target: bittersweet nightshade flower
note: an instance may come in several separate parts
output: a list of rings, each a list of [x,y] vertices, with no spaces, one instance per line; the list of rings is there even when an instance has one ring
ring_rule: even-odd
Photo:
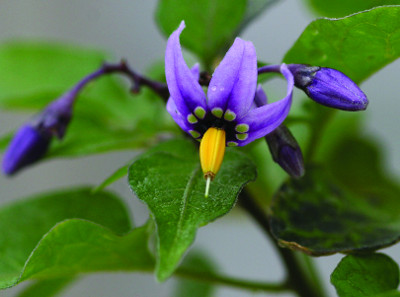
[[[365,110],[368,104],[368,100],[366,96],[358,86],[347,76],[343,73],[335,69],[323,67],[319,67],[299,64],[291,64],[287,66],[293,74],[296,87],[301,89],[312,99],[317,102],[326,106],[344,110],[352,111]]]
[[[285,64],[280,65],[279,70],[286,79],[288,83],[286,96],[279,101],[259,107],[255,106],[254,101],[257,83],[257,61],[255,49],[251,42],[236,38],[233,44],[215,71],[210,81],[206,96],[201,86],[198,82],[198,66],[190,70],[183,58],[179,37],[185,26],[183,21],[177,30],[172,33],[168,40],[165,59],[165,71],[170,97],[167,104],[167,109],[177,124],[186,132],[196,139],[201,140],[200,149],[200,158],[204,175],[207,180],[206,196],[208,196],[208,186],[217,173],[222,163],[225,146],[243,146],[257,139],[265,136],[279,126],[287,116],[291,105],[294,82],[293,76]]]

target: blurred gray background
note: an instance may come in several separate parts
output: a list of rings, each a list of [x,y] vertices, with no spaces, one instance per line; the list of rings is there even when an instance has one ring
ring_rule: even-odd
[[[0,41],[24,38],[70,42],[104,49],[114,54],[116,58],[125,57],[136,70],[143,71],[155,59],[163,59],[166,41],[152,21],[157,0],[116,0],[112,1],[100,0],[92,1],[66,0],[1,0],[0,5]],[[198,233],[194,248],[209,251],[219,266],[221,271],[233,276],[249,279],[274,281],[282,279],[284,275],[278,259],[274,254],[272,247],[254,222],[237,209],[233,213],[201,229]],[[99,156],[70,160],[61,160],[46,162],[11,179],[0,176],[1,197],[0,203],[7,203],[28,195],[50,189],[77,184],[99,184],[109,173],[108,168],[116,168],[132,157],[132,152],[120,152]],[[399,110],[400,106],[398,83],[400,72],[400,63],[397,61],[372,77],[361,86],[370,99],[370,104],[366,112],[368,121],[365,133],[374,135],[385,146],[386,166],[398,176],[400,172]],[[285,52],[293,43],[310,21],[315,18],[300,0],[281,0],[248,27],[242,37],[255,43],[259,60],[274,62],[280,62]],[[170,280],[163,284],[157,284],[152,275],[142,275],[131,273],[102,273],[88,276],[82,276],[78,282],[65,290],[62,296],[133,296],[141,297],[160,296],[164,297],[171,296],[169,290],[174,284],[174,280]],[[136,211],[134,221],[138,225],[144,222],[148,216],[146,207],[133,198],[124,180],[112,185],[111,189],[125,196],[128,206]],[[317,266],[332,296],[336,295],[333,288],[329,283],[329,276],[342,256],[337,255],[316,259]],[[6,133],[16,128],[26,119],[28,115],[2,114],[0,118],[0,134]],[[217,292],[217,296],[266,296],[265,294],[234,290],[220,287]],[[383,250],[400,263],[400,245]],[[1,292],[0,296],[14,296],[25,284]],[[278,296],[292,296],[287,293]]]

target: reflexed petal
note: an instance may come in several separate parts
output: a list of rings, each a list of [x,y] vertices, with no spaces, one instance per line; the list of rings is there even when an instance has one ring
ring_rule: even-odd
[[[167,110],[170,114],[174,120],[180,127],[183,130],[190,134],[191,128],[192,130],[192,125],[191,125],[186,121],[185,117],[180,114],[172,97],[171,96],[168,100],[166,107]],[[199,65],[197,62],[191,69],[191,71],[194,77],[198,80],[200,75],[200,70]]]
[[[292,94],[293,90],[294,82],[293,76],[284,63],[281,67],[281,72],[285,77],[287,81],[287,92],[286,96],[282,99],[276,102],[259,107],[251,110],[238,124],[248,124],[250,128],[248,133],[248,137],[244,140],[238,142],[239,146],[245,145],[257,139],[266,135],[272,131],[280,125],[285,119],[289,112],[292,100]]]
[[[253,102],[257,83],[257,61],[255,49],[252,43],[238,38],[236,38],[234,43],[229,50],[215,71],[210,82],[208,90],[208,105],[210,109],[219,108],[230,111],[239,119],[243,117],[249,110]]]
[[[180,35],[185,26],[184,22],[182,21],[178,29],[172,33],[168,40],[165,58],[165,73],[168,87],[170,94],[174,101],[179,112],[185,117],[194,111],[196,107],[203,107],[206,111],[206,98],[202,88],[184,60],[179,40]]]

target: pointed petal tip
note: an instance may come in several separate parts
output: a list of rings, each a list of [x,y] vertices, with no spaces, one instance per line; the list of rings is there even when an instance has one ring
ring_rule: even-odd
[[[182,32],[185,27],[186,27],[185,22],[186,21],[182,20],[179,25],[177,30],[176,31],[180,33]]]
[[[235,114],[238,119],[242,118],[250,109],[252,105],[257,84],[257,60],[256,53],[253,43],[237,37],[214,72],[211,79],[208,90],[208,105],[210,109],[219,108],[225,110],[229,110]]]

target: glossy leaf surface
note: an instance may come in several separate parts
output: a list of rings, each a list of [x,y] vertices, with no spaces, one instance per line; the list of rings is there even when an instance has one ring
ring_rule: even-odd
[[[389,292],[397,288],[399,284],[399,269],[398,264],[389,257],[383,254],[366,254],[364,255],[349,255],[343,258],[331,275],[331,282],[335,287],[339,297],[354,297],[377,296],[382,293]]]
[[[316,13],[326,17],[333,17],[337,18],[356,13],[361,11],[370,9],[374,7],[386,5],[396,5],[400,4],[400,0],[344,0],[328,1],[310,0],[306,0]]]
[[[343,72],[357,83],[362,81],[386,65],[392,62],[400,56],[400,32],[398,29],[400,26],[400,6],[389,6],[387,7],[380,7],[340,19],[318,19],[310,23],[293,46],[286,54],[284,58],[284,63],[301,63],[334,68]]]
[[[400,207],[400,188],[397,182],[383,172],[382,158],[376,145],[368,141],[353,136],[349,138],[344,138],[332,149],[332,153],[328,158],[326,170],[320,168],[308,169],[305,177],[297,181],[293,180],[285,184],[276,195],[272,207],[271,224],[273,233],[283,245],[315,255],[332,254],[330,253],[377,249],[394,243],[400,240],[400,215],[398,211]]]
[[[238,195],[244,185],[256,178],[256,170],[254,164],[245,156],[234,150],[227,150],[221,169],[212,183],[209,198],[204,198],[205,181],[200,166],[197,147],[191,142],[184,140],[171,140],[160,145],[136,160],[130,168],[128,176],[130,185],[135,194],[148,205],[156,224],[158,237],[157,250],[157,262],[156,271],[158,279],[163,280],[170,276],[193,241],[198,228],[229,212],[235,204]]]

